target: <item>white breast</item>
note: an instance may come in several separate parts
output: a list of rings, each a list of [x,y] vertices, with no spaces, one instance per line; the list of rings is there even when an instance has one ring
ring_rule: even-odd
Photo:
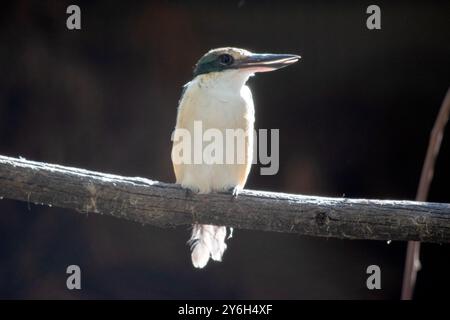
[[[225,72],[202,75],[198,76],[188,84],[179,106],[176,128],[184,128],[191,132],[192,137],[194,133],[194,121],[201,121],[203,131],[213,128],[219,130],[226,136],[225,129],[243,129],[247,135],[245,146],[245,164],[188,164],[174,165],[177,182],[184,186],[203,193],[218,191],[235,187],[242,188],[246,181],[252,161],[253,139],[254,109],[251,91],[245,84],[250,74],[245,75],[235,70],[230,70]]]

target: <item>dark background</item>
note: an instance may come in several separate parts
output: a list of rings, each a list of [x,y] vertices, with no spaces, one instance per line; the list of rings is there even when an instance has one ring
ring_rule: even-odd
[[[124,175],[146,177],[167,182],[174,182],[170,156],[170,135],[175,123],[177,104],[183,84],[190,80],[193,66],[199,57],[212,47],[237,46],[257,52],[296,53],[304,57],[299,64],[277,72],[259,75],[250,80],[256,107],[256,128],[280,128],[280,172],[274,176],[261,176],[255,166],[248,181],[247,188],[316,195],[392,199],[414,199],[430,131],[450,81],[450,1],[376,2],[382,9],[382,30],[371,31],[366,28],[366,8],[373,2],[320,2],[231,1],[226,4],[208,2],[80,1],[2,1],[0,19],[0,154]],[[84,215],[70,211],[2,199],[0,203],[0,298],[108,298],[355,299],[398,299],[400,292],[406,244],[397,242],[355,241],[316,238],[284,234],[237,230],[221,263],[211,263],[201,272],[191,266],[188,247],[189,228],[161,229],[94,214]],[[449,297],[450,245],[424,244],[422,254],[423,268],[418,277],[416,298]],[[430,194],[429,201],[450,202],[450,137],[444,137]],[[66,7],[77,3],[82,9],[82,31],[69,31],[66,27]],[[82,291],[66,290],[66,266],[78,264],[82,271]],[[372,264],[380,265],[382,273],[382,290],[369,291],[366,287],[366,267]]]

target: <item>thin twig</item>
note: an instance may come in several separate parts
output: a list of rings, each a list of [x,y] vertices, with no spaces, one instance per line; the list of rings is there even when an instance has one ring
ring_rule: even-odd
[[[439,152],[445,129],[450,113],[450,88],[449,88],[442,104],[431,133],[428,148],[422,170],[416,198],[417,201],[426,201],[428,196],[430,186],[433,178],[435,162]],[[420,242],[414,241],[409,241],[407,247],[407,252],[406,256],[403,282],[401,300],[412,300],[417,274],[421,267],[420,258]]]

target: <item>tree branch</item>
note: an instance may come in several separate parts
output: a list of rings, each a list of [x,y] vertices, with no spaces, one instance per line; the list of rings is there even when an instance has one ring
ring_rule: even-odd
[[[230,194],[221,193],[202,195],[190,195],[179,186],[140,178],[135,178],[106,174],[73,168],[0,156],[0,197],[63,208],[73,209],[79,212],[107,214],[145,224],[167,227],[197,223],[221,225],[244,229],[284,232],[315,236],[351,239],[398,240],[418,240],[428,242],[450,242],[450,204],[406,201],[391,201],[318,197],[248,190],[242,191],[234,201]]]
[[[430,136],[429,142],[422,170],[416,197],[416,201],[426,201],[433,177],[435,162],[439,152],[445,129],[450,113],[450,87],[443,101]],[[420,242],[414,241],[409,241],[407,247],[407,251],[405,260],[405,264],[401,298],[403,300],[412,300],[417,274],[421,267],[420,258]]]

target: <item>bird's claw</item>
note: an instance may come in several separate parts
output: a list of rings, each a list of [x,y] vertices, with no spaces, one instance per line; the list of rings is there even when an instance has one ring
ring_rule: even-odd
[[[236,200],[238,198],[239,192],[239,188],[237,187],[233,187],[229,189],[228,192],[231,193],[232,197],[232,200]]]
[[[185,191],[185,197],[188,198],[192,198],[196,193],[196,192],[188,188],[186,188]]]

